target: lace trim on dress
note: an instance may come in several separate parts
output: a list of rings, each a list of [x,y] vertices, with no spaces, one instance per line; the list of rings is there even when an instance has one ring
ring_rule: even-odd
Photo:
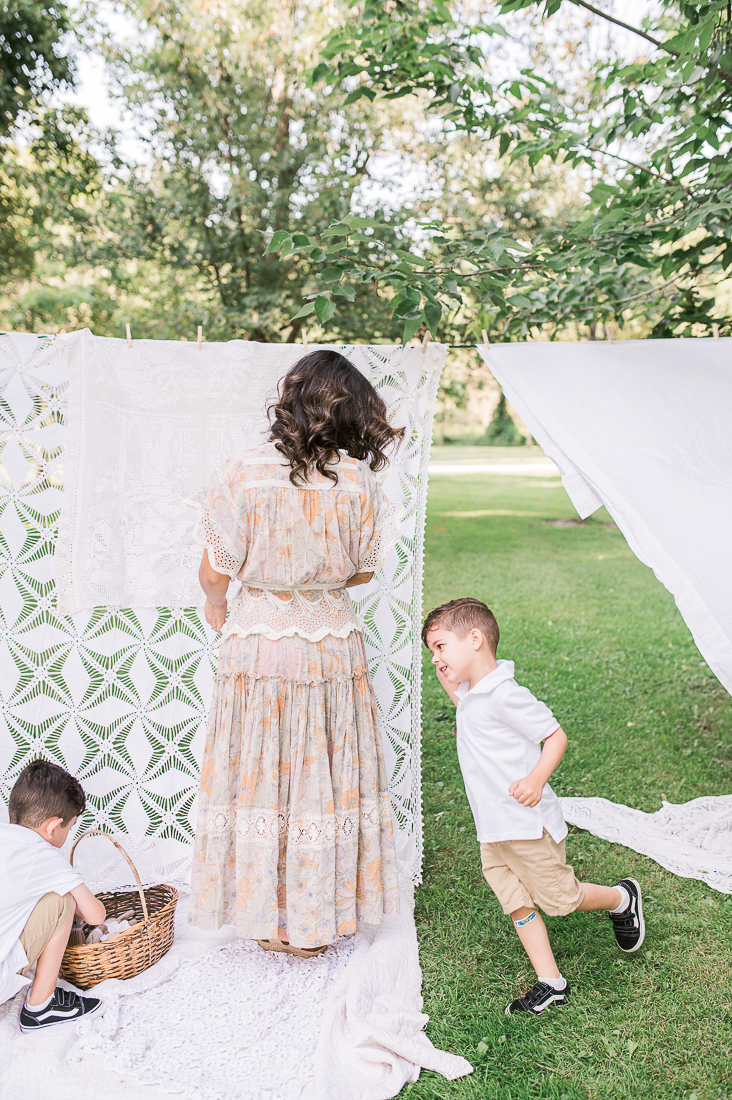
[[[406,510],[402,504],[384,499],[379,514],[375,532],[368,549],[366,557],[359,563],[359,571],[366,572],[372,572],[383,564],[400,537],[400,524]]]
[[[363,798],[357,808],[320,815],[311,814],[291,816],[288,810],[252,808],[239,809],[228,804],[211,804],[200,809],[197,833],[212,840],[220,840],[235,836],[239,841],[255,844],[265,842],[278,845],[286,836],[288,848],[317,850],[359,834],[366,837],[379,833],[382,820],[391,820],[391,803],[388,793],[381,793],[378,798]]]
[[[186,502],[190,505],[196,507],[200,512],[200,517],[194,529],[194,541],[207,550],[210,564],[215,571],[235,579],[241,567],[242,563],[227,546],[224,537],[218,527],[211,513],[205,509],[203,502],[204,492]]]
[[[222,632],[223,639],[234,634],[242,636],[261,634],[273,640],[297,635],[309,641],[319,641],[328,635],[343,638],[362,629],[362,624],[355,612],[346,588],[330,589],[279,589],[277,594],[273,591],[242,586]]]

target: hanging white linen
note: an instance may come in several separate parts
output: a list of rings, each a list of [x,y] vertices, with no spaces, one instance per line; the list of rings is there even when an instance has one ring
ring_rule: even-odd
[[[582,519],[604,504],[639,559],[650,567],[674,597],[702,655],[729,692],[732,685],[732,338],[601,342],[539,342],[478,346],[479,352],[504,389],[505,394],[547,454],[558,466],[566,489]]]
[[[0,553],[3,557],[0,584],[0,690],[5,706],[0,722],[0,780],[5,799],[20,769],[41,750],[78,775],[89,796],[90,824],[125,836],[132,849],[145,854],[157,877],[186,882],[194,829],[198,770],[219,642],[193,607],[201,598],[196,576],[200,552],[191,535],[195,514],[183,501],[206,483],[218,460],[258,439],[266,423],[264,407],[282,375],[306,350],[300,345],[204,344],[201,351],[192,343],[111,340],[83,331],[50,339],[23,334],[0,337],[0,465]],[[398,543],[374,581],[357,593],[356,609],[363,619],[369,663],[383,720],[399,856],[408,876],[418,881],[421,865],[420,730],[421,586],[428,461],[434,401],[447,348],[430,344],[424,354],[420,347],[339,347],[369,378],[385,399],[391,421],[408,429],[384,481],[388,497],[406,505]],[[62,528],[56,578],[75,614],[64,615],[54,601],[54,549],[60,512]]]

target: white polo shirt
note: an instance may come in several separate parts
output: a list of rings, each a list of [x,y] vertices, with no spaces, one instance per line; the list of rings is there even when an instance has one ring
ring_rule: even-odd
[[[17,971],[27,966],[28,960],[19,938],[35,906],[46,893],[53,892],[63,896],[82,884],[83,880],[68,862],[68,858],[33,830],[20,825],[1,823],[0,828],[0,1004],[7,1000],[32,979],[18,975]]]
[[[474,818],[479,842],[495,842],[520,839],[539,839],[545,827],[558,844],[568,832],[556,794],[547,782],[538,806],[530,808],[522,805],[508,793],[510,785],[529,774],[540,759],[540,742],[552,734],[560,725],[547,706],[514,680],[514,662],[499,659],[497,668],[468,690],[468,682],[461,683],[457,690],[457,751],[466,791]]]

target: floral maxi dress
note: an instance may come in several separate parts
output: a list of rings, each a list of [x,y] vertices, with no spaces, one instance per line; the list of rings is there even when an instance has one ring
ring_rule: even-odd
[[[270,938],[283,926],[292,945],[313,948],[355,931],[357,919],[376,924],[398,909],[398,885],[390,803],[377,705],[368,669],[362,632],[344,584],[356,572],[372,571],[383,562],[397,537],[401,506],[386,501],[369,465],[343,454],[333,468],[337,483],[314,470],[305,487],[292,485],[289,467],[270,443],[225,464],[199,499],[202,509],[196,539],[207,548],[211,567],[243,583],[225,624],[203,759],[189,921],[206,930],[233,923],[242,938]]]

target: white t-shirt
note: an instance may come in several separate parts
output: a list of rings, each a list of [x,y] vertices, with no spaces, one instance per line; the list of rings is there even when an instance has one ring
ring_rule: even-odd
[[[55,892],[62,896],[82,885],[83,881],[62,853],[34,831],[21,825],[0,823],[0,1004],[8,999],[31,980],[16,973],[28,965],[28,960],[19,938],[35,906],[46,893]]]
[[[568,832],[556,794],[547,782],[538,806],[530,808],[522,805],[508,793],[510,785],[529,774],[540,759],[540,742],[552,734],[559,726],[550,709],[514,680],[514,662],[499,659],[497,668],[468,690],[468,682],[461,683],[457,690],[457,752],[468,798],[474,818],[479,842],[495,842],[520,839],[539,839],[545,827],[558,844]]]

